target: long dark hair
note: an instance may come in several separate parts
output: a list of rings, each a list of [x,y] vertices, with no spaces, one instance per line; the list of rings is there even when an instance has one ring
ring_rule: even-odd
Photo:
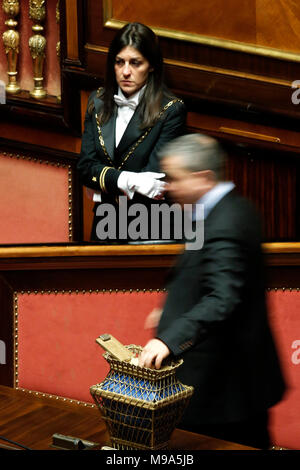
[[[153,125],[156,120],[161,109],[161,105],[163,94],[165,90],[163,79],[163,60],[157,36],[150,28],[140,23],[127,23],[123,28],[119,30],[110,45],[107,59],[105,85],[100,94],[100,98],[103,100],[104,104],[100,113],[100,122],[104,123],[108,121],[112,115],[115,106],[114,102],[113,95],[117,93],[118,87],[116,80],[114,67],[117,54],[125,47],[129,46],[133,47],[141,53],[148,61],[153,71],[149,72],[148,78],[143,96],[138,109],[141,117],[141,127],[144,128]]]

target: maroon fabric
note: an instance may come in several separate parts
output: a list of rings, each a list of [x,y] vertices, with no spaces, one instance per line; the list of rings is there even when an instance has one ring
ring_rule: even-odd
[[[69,242],[69,220],[68,169],[44,163],[35,162],[20,158],[6,156],[0,153],[0,221],[1,219],[0,243],[5,244],[46,243]]]
[[[19,387],[77,399],[83,401],[92,401],[89,390],[92,385],[102,381],[107,374],[109,369],[108,364],[102,356],[104,351],[95,341],[98,336],[105,333],[110,333],[124,344],[135,344],[143,346],[152,336],[152,330],[144,330],[145,317],[152,309],[160,304],[162,293],[154,292],[107,292],[99,293],[18,294],[18,367]]]
[[[300,320],[299,316],[300,308],[300,293],[295,290],[285,290],[279,289],[273,290],[268,293],[270,320],[274,335],[278,348],[284,373],[289,387],[285,397],[279,404],[272,408],[270,427],[272,442],[276,445],[292,449],[300,449]]]
[[[102,356],[103,351],[94,341],[100,334],[110,333],[125,344],[144,344],[152,335],[153,331],[144,329],[144,321],[147,314],[162,303],[164,294],[160,292],[134,292],[129,292],[35,294],[18,294],[18,354],[19,386],[24,388],[76,399],[92,403],[89,391],[90,386],[102,381],[108,372],[108,364]],[[278,290],[268,292],[268,300],[270,308],[270,321],[286,378],[290,388],[284,400],[272,409],[270,428],[272,444],[292,449],[300,449],[300,333],[299,324],[300,296],[298,291]]]

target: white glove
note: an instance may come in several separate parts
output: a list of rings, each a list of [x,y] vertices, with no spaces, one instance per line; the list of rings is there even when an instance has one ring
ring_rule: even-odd
[[[165,177],[165,173],[145,172],[143,173],[137,173],[137,182],[135,188],[136,192],[137,192],[152,199],[161,198],[165,190],[167,183],[159,180]]]
[[[120,174],[117,183],[118,188],[124,191],[131,200],[135,192],[135,191],[147,197],[152,199],[156,199],[161,198],[165,190],[167,183],[159,180],[165,176],[165,173],[145,172],[141,173],[127,172],[125,171]]]

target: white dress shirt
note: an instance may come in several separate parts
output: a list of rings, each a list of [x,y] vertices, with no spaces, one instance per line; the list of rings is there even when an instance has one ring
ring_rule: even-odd
[[[115,140],[115,144],[117,148],[121,139],[133,115],[135,110],[128,106],[118,106],[117,118],[116,119]],[[130,101],[133,101],[138,105],[144,91],[145,85],[133,95],[130,97]],[[118,92],[118,96],[122,99],[127,100],[119,86]]]
[[[198,200],[196,204],[203,205],[204,213],[204,220],[208,215],[209,213],[222,198],[228,193],[233,190],[235,186],[233,182],[221,182],[216,184],[213,188],[206,193]],[[193,211],[193,220],[197,220],[197,216],[195,216],[195,211]]]

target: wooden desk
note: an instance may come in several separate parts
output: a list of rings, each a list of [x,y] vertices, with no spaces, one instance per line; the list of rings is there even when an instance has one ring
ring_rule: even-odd
[[[98,449],[105,445],[109,445],[109,437],[97,406],[87,405],[58,398],[45,397],[4,386],[0,386],[0,435],[34,450],[56,450],[52,445],[52,436],[56,433],[79,438],[83,440],[91,441],[99,444]],[[254,449],[236,444],[176,429],[172,435],[170,443],[170,450],[254,450]],[[0,445],[13,445],[0,440]]]

